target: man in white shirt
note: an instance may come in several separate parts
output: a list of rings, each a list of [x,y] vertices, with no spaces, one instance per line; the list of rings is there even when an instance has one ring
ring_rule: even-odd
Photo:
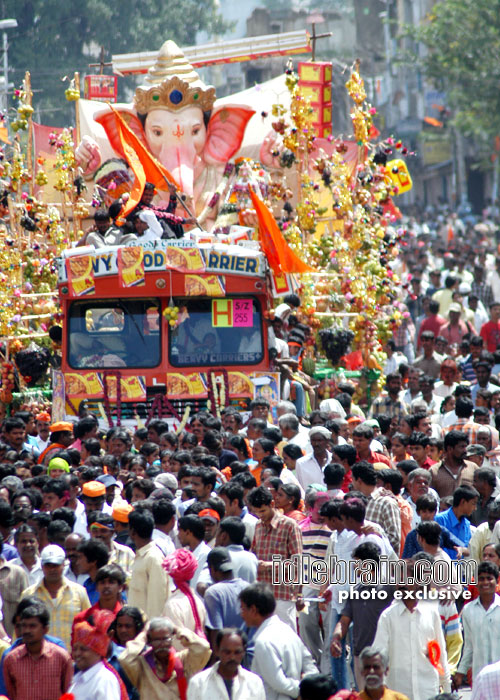
[[[201,572],[206,568],[206,561],[208,554],[211,550],[209,546],[204,542],[205,526],[201,518],[195,515],[187,515],[180,518],[178,522],[178,535],[181,546],[189,549],[196,559],[198,563],[198,567],[195,574],[191,580],[191,587],[195,590],[200,577]]]
[[[91,481],[83,484],[81,497],[84,507],[84,512],[77,508],[76,513],[76,520],[72,532],[80,534],[85,540],[90,537],[88,530],[87,513],[93,511],[99,511],[111,515],[114,509],[106,503],[106,488],[103,483],[96,481]]]
[[[176,523],[176,507],[172,502],[166,499],[159,499],[153,503],[152,511],[155,523],[152,538],[166,556],[167,556],[175,551],[175,545],[170,534],[174,530]]]
[[[323,473],[324,467],[332,461],[332,454],[327,450],[331,436],[329,431],[325,428],[321,426],[313,427],[309,432],[309,437],[312,448],[312,454],[307,455],[296,462],[295,476],[304,490],[312,483],[324,484]]]
[[[38,544],[35,532],[31,527],[26,524],[21,524],[17,529],[14,536],[15,545],[18,551],[18,556],[10,562],[18,566],[26,572],[28,579],[28,585],[34,585],[40,582],[43,577],[43,573],[41,565],[41,561],[38,550]]]
[[[486,280],[487,284],[491,287],[493,294],[494,301],[500,301],[500,257],[495,257],[495,270],[489,273]]]
[[[235,517],[241,520],[245,528],[246,534],[251,542],[252,541],[258,519],[249,513],[244,501],[244,490],[241,484],[230,481],[221,486],[217,495],[224,501],[226,517]]]
[[[439,612],[436,601],[420,600],[415,596],[422,587],[416,584],[398,586],[404,599],[396,599],[380,616],[373,646],[387,655],[389,667],[386,684],[391,690],[402,693],[415,700],[427,700],[439,693],[440,685],[446,693],[451,691],[451,685],[446,648]],[[428,644],[433,640],[437,642],[440,653],[440,663],[444,672],[441,675],[430,661]],[[415,579],[415,569],[414,562],[407,562],[406,575]]]
[[[471,292],[468,296],[468,307],[474,314],[473,324],[478,334],[481,329],[482,325],[488,322],[489,318],[488,314],[486,310],[482,301],[481,301],[476,293]]]
[[[289,413],[279,417],[278,424],[283,436],[283,438],[287,440],[287,444],[296,444],[302,449],[304,454],[312,452],[312,448],[309,439],[309,431],[301,426],[296,414]]]
[[[228,516],[223,519],[220,524],[216,536],[215,545],[221,547],[226,547],[233,563],[233,572],[235,577],[241,578],[250,583],[254,583],[257,578],[258,561],[256,556],[251,552],[246,551],[242,544],[245,534],[245,527],[242,521],[238,517]]]
[[[137,241],[140,243],[148,242],[157,240],[162,238],[163,230],[154,212],[150,210],[142,210],[136,214],[133,220],[137,235]]]
[[[83,586],[88,577],[88,574],[81,574],[79,568],[79,558],[78,547],[84,539],[81,535],[73,532],[66,537],[64,544],[64,548],[67,560],[67,565],[65,569],[64,574],[68,580]]]
[[[384,366],[384,373],[387,377],[387,375],[398,371],[400,363],[406,363],[407,359],[404,354],[396,350],[396,345],[393,339],[389,339],[384,347],[384,351],[386,352],[387,358],[386,362]]]
[[[496,592],[499,569],[492,561],[484,561],[478,566],[477,575],[479,597],[467,604],[462,613],[462,619],[464,630],[464,643],[462,655],[454,680],[457,687],[461,685],[469,668],[472,668],[472,679],[474,684],[477,674],[486,666],[500,659],[500,636],[498,632],[500,625],[500,597]]]
[[[157,615],[161,615],[170,592],[170,580],[162,566],[164,556],[161,550],[152,539],[154,524],[153,516],[147,510],[135,510],[130,513],[129,520],[130,536],[136,548],[129,585],[128,604],[143,610],[150,619]]]
[[[245,652],[245,640],[242,632],[235,628],[226,628],[218,632],[216,637],[215,652],[219,660],[216,664],[192,677],[188,685],[187,700],[227,700],[231,696],[234,700],[248,698],[255,700],[266,700],[263,682],[257,675],[241,667]]]
[[[49,429],[51,421],[49,412],[42,412],[36,416],[36,429],[38,434],[35,440],[35,445],[40,454],[45,450],[49,443],[50,429]]]
[[[303,675],[318,672],[309,652],[296,633],[275,614],[276,601],[270,588],[266,584],[256,583],[246,588],[240,593],[241,615],[248,627],[258,627],[254,637],[254,653],[251,670],[263,680],[265,690],[266,700],[285,700],[298,697],[300,681]]]

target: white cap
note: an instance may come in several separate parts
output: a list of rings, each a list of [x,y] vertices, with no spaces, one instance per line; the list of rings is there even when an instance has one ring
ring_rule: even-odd
[[[46,546],[41,553],[41,564],[55,564],[59,565],[64,563],[66,558],[65,552],[60,546],[51,544]]]
[[[275,313],[275,317],[279,318],[283,321],[285,321],[287,317],[291,314],[292,309],[289,305],[285,303],[282,303],[276,307],[274,311]]]

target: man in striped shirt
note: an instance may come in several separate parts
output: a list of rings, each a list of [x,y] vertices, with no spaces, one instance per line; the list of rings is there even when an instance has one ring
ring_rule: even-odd
[[[317,598],[322,584],[310,576],[311,569],[315,562],[324,561],[332,531],[325,522],[325,518],[319,514],[321,506],[329,500],[329,495],[325,492],[319,491],[313,484],[305,493],[305,501],[307,516],[299,525],[302,532],[304,571],[304,582],[301,598]],[[303,602],[299,599],[299,632],[302,640],[310,652],[317,666],[325,672],[330,672],[329,640],[325,635],[329,628],[328,619],[331,608],[326,612],[320,613],[318,602]],[[323,635],[320,626],[320,617],[323,617]]]

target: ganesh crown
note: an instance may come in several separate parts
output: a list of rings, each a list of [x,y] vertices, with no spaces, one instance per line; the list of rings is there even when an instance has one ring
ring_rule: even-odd
[[[159,52],[155,64],[148,71],[144,86],[139,86],[135,91],[134,104],[138,114],[146,114],[155,109],[166,109],[170,111],[178,111],[188,106],[198,106],[204,111],[211,110],[216,98],[214,87],[205,85],[198,74],[187,60],[183,53],[173,41],[169,40],[164,43]]]

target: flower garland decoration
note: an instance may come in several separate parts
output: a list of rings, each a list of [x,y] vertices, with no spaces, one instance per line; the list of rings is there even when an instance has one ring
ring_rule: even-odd
[[[318,219],[327,211],[320,206],[317,194],[318,190],[317,184],[311,178],[309,172],[309,158],[315,147],[315,133],[313,125],[313,109],[308,98],[303,95],[299,88],[298,81],[298,74],[294,71],[290,61],[285,72],[285,82],[291,96],[289,119],[286,119],[286,108],[279,104],[273,104],[272,113],[276,120],[272,124],[272,128],[282,140],[282,148],[276,148],[273,155],[279,158],[281,167],[288,168],[295,164],[300,174],[300,196],[297,204],[295,221],[287,223],[282,229],[287,240],[298,253],[304,240],[315,233]]]
[[[393,229],[398,213],[389,199],[397,191],[386,167],[387,158],[396,148],[404,157],[409,151],[398,141],[389,138],[377,148],[372,142],[376,131],[372,123],[377,111],[367,102],[364,83],[357,63],[349,72],[346,88],[352,101],[351,114],[354,140],[329,137],[323,150],[315,142],[308,102],[298,92],[296,75],[289,67],[286,80],[291,94],[290,113],[281,105],[273,106],[274,121],[272,125],[282,142],[284,151],[276,148],[273,154],[285,166],[287,153],[291,153],[299,171],[301,193],[294,218],[290,202],[283,203],[283,186],[271,185],[271,196],[284,207],[280,224],[285,238],[312,267],[324,272],[324,276],[302,275],[300,288],[302,319],[316,331],[323,327],[339,334],[347,329],[342,319],[347,314],[349,330],[352,334],[352,350],[362,358],[363,376],[358,389],[363,401],[379,392],[383,384],[381,369],[385,359],[382,346],[402,321],[402,313],[394,303],[400,292],[400,281],[391,269],[390,262],[397,255],[399,242],[404,234],[403,229]],[[333,365],[338,365],[340,358],[336,352]],[[305,351],[315,352],[313,345]],[[323,208],[317,206],[320,198]]]
[[[358,150],[357,164],[354,170],[345,160],[347,145],[342,139],[337,142],[331,156],[322,153],[316,160],[314,166],[321,178],[324,187],[330,191],[333,215],[332,226],[335,235],[310,242],[307,255],[330,273],[329,286],[333,293],[326,294],[335,312],[351,314],[349,327],[353,334],[353,349],[361,351],[363,375],[355,398],[365,403],[368,391],[372,397],[381,390],[383,383],[381,370],[385,357],[382,347],[401,321],[401,314],[393,303],[400,290],[400,282],[388,264],[397,254],[397,247],[402,231],[393,234],[387,227],[394,222],[394,217],[384,209],[384,204],[390,195],[385,169],[376,156],[376,150],[370,143],[376,110],[366,103],[366,92],[357,65],[352,71],[346,86],[353,103],[351,114],[355,139]]]
[[[221,410],[227,407],[228,404],[226,402],[229,398],[229,384],[228,373],[226,369],[222,369],[221,368],[219,378],[213,370],[209,370],[208,374],[207,389],[207,411],[216,412],[213,414],[220,418]],[[219,389],[218,385],[219,381],[221,385]]]
[[[61,192],[69,193],[73,190],[74,176],[74,170],[76,166],[74,155],[74,145],[70,128],[65,128],[59,135],[52,132],[49,136],[49,144],[56,147],[56,160],[54,169],[58,175],[54,188]]]

